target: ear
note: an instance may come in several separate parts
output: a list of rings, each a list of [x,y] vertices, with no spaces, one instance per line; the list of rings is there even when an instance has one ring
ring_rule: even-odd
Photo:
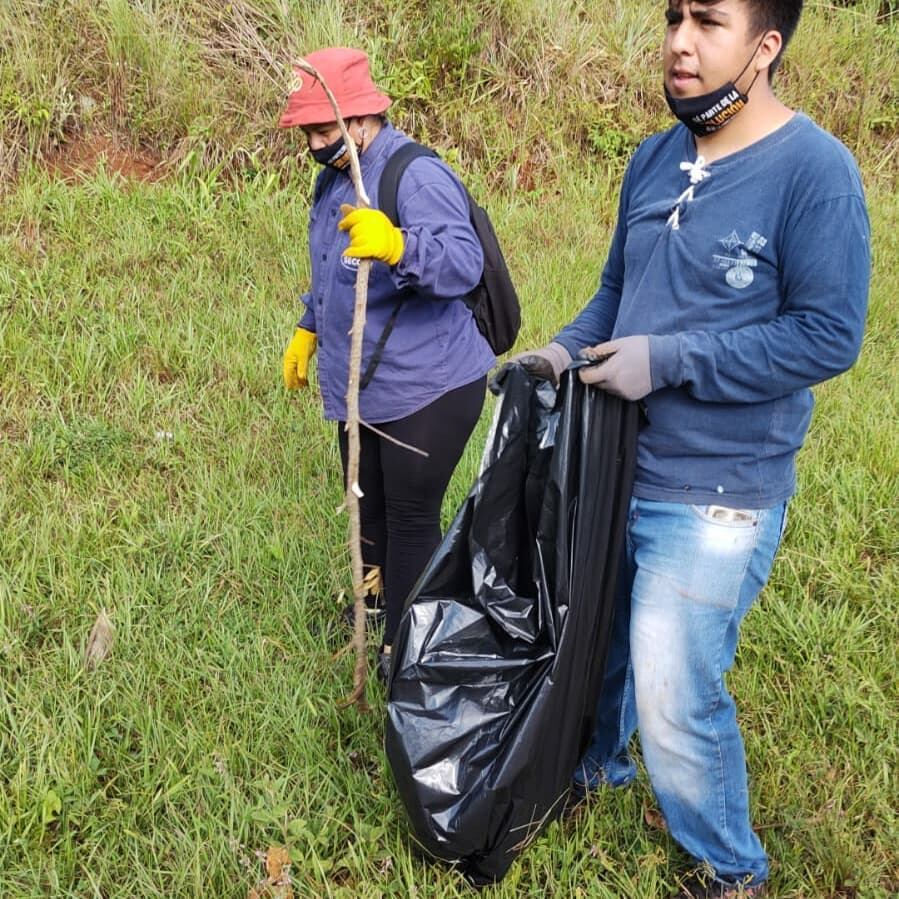
[[[781,33],[776,30],[770,30],[761,38],[756,55],[754,65],[755,72],[759,72],[768,69],[783,47],[783,39]]]

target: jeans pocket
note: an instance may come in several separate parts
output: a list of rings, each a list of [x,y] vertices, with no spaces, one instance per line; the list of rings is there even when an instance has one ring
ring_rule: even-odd
[[[692,505],[691,508],[698,517],[705,522],[730,527],[757,527],[761,516],[761,510],[753,509],[739,509],[715,505]]]
[[[687,593],[695,601],[721,608],[733,609],[737,605],[748,566],[757,547],[763,510],[737,509],[713,505],[691,506],[694,525],[690,530],[691,538],[690,566],[684,576],[687,582]]]

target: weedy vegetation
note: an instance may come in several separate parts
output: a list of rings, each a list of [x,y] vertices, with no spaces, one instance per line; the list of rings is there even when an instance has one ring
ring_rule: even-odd
[[[371,54],[375,76],[394,97],[393,122],[442,151],[492,213],[525,304],[521,348],[545,343],[590,297],[603,264],[625,161],[642,137],[669,122],[658,87],[663,4],[646,0],[331,0],[319,3],[291,0],[1,0],[0,31],[0,895],[6,897],[244,897],[264,875],[257,853],[274,844],[288,848],[293,891],[300,897],[467,896],[470,890],[453,871],[425,862],[416,852],[381,752],[382,716],[336,709],[350,682],[352,657],[331,658],[348,637],[338,629],[339,595],[350,588],[334,427],[322,421],[315,389],[291,396],[281,388],[280,359],[308,279],[306,221],[314,169],[296,135],[275,130],[293,55],[327,44],[360,45]],[[899,894],[897,671],[899,667],[899,390],[896,379],[899,281],[899,20],[893,2],[812,2],[778,79],[780,95],[844,139],[862,164],[873,227],[874,264],[869,325],[861,360],[850,373],[817,389],[816,417],[799,463],[800,488],[770,584],[748,620],[732,677],[747,743],[755,819],[773,861],[771,891],[778,897],[890,897]],[[489,896],[658,897],[674,886],[685,862],[658,823],[645,775],[630,790],[602,792],[574,817],[552,825]],[[476,473],[490,402],[445,500],[448,520]],[[377,710],[384,698],[373,682],[369,695]]]

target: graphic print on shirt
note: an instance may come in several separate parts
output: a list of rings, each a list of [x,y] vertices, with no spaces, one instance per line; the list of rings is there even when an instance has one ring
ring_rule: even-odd
[[[341,254],[340,261],[342,266],[347,269],[354,272],[358,270],[360,259],[355,257],[349,257]]]
[[[758,264],[758,260],[749,254],[759,250],[767,244],[767,239],[754,230],[748,240],[744,243],[736,231],[732,230],[728,236],[717,241],[727,250],[727,255],[719,254],[713,254],[712,258],[715,267],[726,271],[725,278],[728,284],[735,289],[744,289],[754,282],[753,270]]]

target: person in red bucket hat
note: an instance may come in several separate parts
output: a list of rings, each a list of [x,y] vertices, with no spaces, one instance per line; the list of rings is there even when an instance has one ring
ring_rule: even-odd
[[[304,310],[283,358],[284,383],[289,390],[307,386],[309,360],[318,349],[318,379],[326,418],[337,422],[337,435],[345,475],[347,462],[346,397],[356,274],[360,258],[372,259],[362,363],[361,418],[382,433],[362,428],[360,473],[363,558],[366,568],[380,567],[383,590],[367,599],[371,622],[384,620],[383,643],[379,652],[378,673],[386,678],[392,641],[408,594],[441,539],[440,510],[446,487],[483,407],[487,374],[496,360],[463,298],[480,282],[484,252],[470,220],[468,194],[453,171],[436,156],[418,156],[403,171],[396,192],[397,227],[378,207],[379,180],[389,158],[410,140],[383,116],[392,101],[372,82],[366,53],[352,48],[327,48],[306,55],[333,93],[359,156],[363,182],[373,208],[356,208],[347,150],[324,90],[316,78],[300,70],[278,126],[302,128],[311,157],[323,167],[314,189],[309,228],[311,285],[301,299]],[[426,451],[425,457],[399,443]]]

